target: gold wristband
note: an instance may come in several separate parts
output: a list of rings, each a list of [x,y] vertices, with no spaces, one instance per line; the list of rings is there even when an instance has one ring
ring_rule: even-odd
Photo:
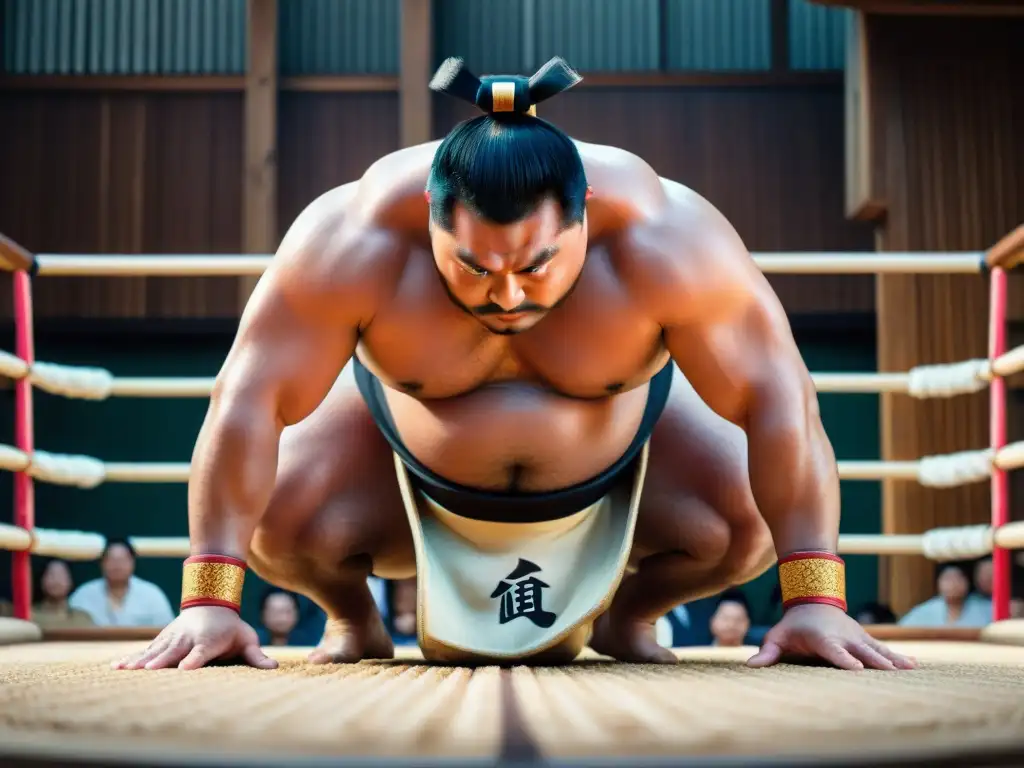
[[[200,555],[187,558],[184,562],[182,582],[181,609],[205,605],[223,606],[240,612],[242,591],[246,568],[245,562],[235,558],[216,555]]]
[[[817,603],[833,605],[845,611],[847,607],[845,591],[845,564],[841,558],[829,552],[797,552],[780,559],[778,569],[784,609],[802,604]]]

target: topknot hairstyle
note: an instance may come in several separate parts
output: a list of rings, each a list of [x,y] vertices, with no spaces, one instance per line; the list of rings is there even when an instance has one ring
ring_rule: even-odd
[[[433,222],[451,232],[455,203],[462,203],[479,216],[496,224],[509,224],[527,217],[546,199],[554,199],[561,207],[565,227],[583,222],[587,188],[582,160],[572,139],[554,125],[536,116],[536,105],[578,84],[582,78],[562,59],[555,56],[529,78],[517,75],[475,76],[460,58],[448,58],[439,68],[429,84],[431,89],[474,105],[486,114],[459,124],[445,137],[434,156],[427,188]]]

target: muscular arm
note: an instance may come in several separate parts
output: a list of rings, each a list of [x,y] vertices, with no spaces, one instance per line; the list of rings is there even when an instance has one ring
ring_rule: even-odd
[[[736,232],[715,209],[695,196],[684,204],[673,203],[677,218],[654,236],[653,269],[658,275],[655,306],[660,309],[666,343],[672,356],[704,400],[718,414],[743,428],[747,434],[749,470],[754,498],[773,535],[776,551],[782,555],[799,550],[820,549],[837,550],[840,509],[838,475],[834,454],[821,422],[815,389],[793,337],[784,310],[764,277],[754,264]]]
[[[319,405],[354,351],[360,328],[372,315],[383,268],[380,251],[390,247],[389,238],[372,234],[343,215],[352,190],[341,187],[316,201],[294,222],[272,263],[254,291],[243,314],[236,338],[215,383],[208,411],[195,445],[189,491],[191,552],[224,554],[245,559],[255,527],[268,505],[275,484],[279,443],[283,429],[304,419]]]

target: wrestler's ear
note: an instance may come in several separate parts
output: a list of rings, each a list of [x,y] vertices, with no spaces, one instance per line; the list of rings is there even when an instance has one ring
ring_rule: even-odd
[[[425,189],[424,193],[424,197],[428,205],[430,204],[431,200],[431,196],[429,191]]]
[[[585,197],[585,201],[591,199],[593,195],[593,190],[592,188],[589,184],[586,189]]]

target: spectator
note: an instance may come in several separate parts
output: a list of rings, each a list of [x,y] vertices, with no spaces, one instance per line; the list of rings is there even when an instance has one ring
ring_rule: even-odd
[[[166,596],[157,585],[134,576],[136,553],[126,540],[108,540],[102,556],[101,564],[102,577],[85,583],[70,596],[69,606],[87,612],[97,626],[144,627],[163,627],[174,618],[174,612]]]
[[[56,558],[46,560],[38,571],[38,580],[34,591],[37,598],[32,610],[32,621],[45,630],[55,628],[93,626],[94,622],[88,613],[80,609],[71,607],[68,598],[74,587],[70,569],[66,561]]]
[[[417,603],[416,578],[389,581],[390,602],[387,612],[390,618],[389,626],[393,640],[396,646],[417,645]]]
[[[938,570],[937,585],[938,595],[912,608],[899,622],[901,626],[924,627],[956,626],[967,627],[984,627],[992,621],[992,605],[990,599],[972,591],[971,581],[965,568],[958,564],[945,563]]]
[[[686,605],[678,605],[667,614],[656,621],[656,631],[659,644],[665,647],[674,648],[695,645],[694,641],[690,613]]]
[[[295,640],[295,631],[299,622],[299,602],[293,593],[277,588],[270,588],[264,594],[261,601],[260,619],[262,625],[256,629],[261,644],[265,646],[303,645]]]
[[[748,602],[744,594],[740,590],[732,589],[723,593],[710,623],[713,645],[723,647],[739,647],[743,645],[751,624]]]
[[[974,582],[976,591],[983,596],[991,599],[993,587],[993,562],[991,557],[987,557],[976,562],[974,570]],[[1010,618],[1024,618],[1024,600],[1017,598],[1010,598]],[[1015,563],[1011,562],[1011,574],[1015,569]]]
[[[991,598],[993,589],[993,562],[991,557],[986,557],[976,562],[973,572],[973,580],[975,591],[982,596],[987,598]]]
[[[875,602],[869,602],[862,606],[856,615],[856,619],[861,625],[896,624],[896,616],[889,606]]]

